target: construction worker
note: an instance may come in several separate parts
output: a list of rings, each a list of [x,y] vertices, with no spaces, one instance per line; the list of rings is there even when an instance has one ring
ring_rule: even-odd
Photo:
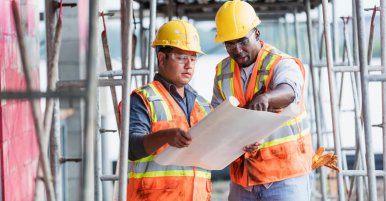
[[[153,81],[134,90],[131,96],[130,112],[129,153],[129,179],[127,200],[133,201],[140,200],[156,200],[203,201],[211,199],[210,171],[197,167],[168,165],[166,166],[158,164],[154,161],[155,156],[169,146],[180,148],[188,147],[192,140],[188,130],[212,110],[210,104],[188,84],[193,76],[198,53],[202,53],[197,30],[187,22],[180,20],[172,20],[161,26],[151,47],[156,48],[159,70]]]
[[[216,107],[230,96],[236,97],[241,104],[238,106],[253,110],[278,112],[292,103],[297,104],[301,110],[300,114],[283,125],[275,132],[262,142],[252,142],[244,148],[245,153],[229,165],[231,178],[229,200],[234,201],[247,201],[251,200],[268,201],[286,201],[290,200],[303,201],[310,200],[312,176],[311,171],[313,151],[311,144],[310,128],[307,124],[305,109],[303,103],[303,90],[305,78],[305,73],[303,65],[300,60],[283,53],[260,39],[261,34],[258,28],[260,20],[252,6],[243,0],[226,1],[219,9],[215,19],[217,33],[215,37],[215,43],[223,43],[229,56],[217,64],[212,101],[212,106]]]

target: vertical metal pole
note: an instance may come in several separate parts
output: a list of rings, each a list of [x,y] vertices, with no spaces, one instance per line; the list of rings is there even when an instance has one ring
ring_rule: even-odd
[[[365,32],[363,7],[362,0],[356,0],[356,8],[358,32],[358,38],[359,56],[360,76],[361,80],[362,98],[362,110],[363,114],[362,117],[364,122],[364,126],[366,147],[366,152],[367,174],[369,186],[369,200],[373,201],[377,200],[377,190],[375,172],[375,166],[373,150],[371,123],[371,120],[369,104],[369,84],[367,78],[368,73],[366,55]]]
[[[51,55],[53,51],[53,37],[54,31],[53,33],[54,27],[54,12],[53,8],[54,8],[53,4],[53,0],[45,0],[45,19],[46,37],[46,47],[47,65],[48,68],[49,64],[49,59],[52,58]],[[50,69],[47,69],[47,73],[48,71]]]
[[[323,41],[324,37],[323,28],[322,12],[323,14],[322,9],[323,9],[322,6],[319,6],[318,13],[318,33],[320,37],[320,41],[318,41],[319,43],[319,62],[323,57]]]
[[[102,175],[111,174],[112,170],[111,164],[108,159],[108,153],[110,149],[110,147],[108,145],[108,138],[112,137],[108,135],[111,135],[107,133],[101,133],[101,149],[103,150],[101,154],[102,160]],[[103,196],[102,196],[104,201],[111,200],[112,195],[111,194],[113,188],[111,188],[111,183],[109,182],[102,182],[103,192]],[[101,118],[101,124],[100,122],[101,128],[106,128],[107,123],[106,122],[106,118],[102,113]],[[119,182],[113,182],[113,184],[117,183]]]
[[[365,158],[365,146],[364,142],[365,140],[362,134],[362,125],[360,113],[361,110],[360,105],[359,99],[358,90],[356,87],[356,81],[355,74],[354,72],[350,72],[350,77],[352,89],[354,104],[355,125],[356,143],[357,151],[355,152],[357,156],[358,160],[358,165],[356,166],[360,167],[359,163],[360,164],[364,162],[363,161]],[[351,51],[349,37],[348,32],[346,24],[345,27],[346,26],[344,30],[344,40],[346,45],[345,48],[346,53],[347,51],[347,56],[349,64],[349,66],[354,66]],[[356,178],[357,182],[357,199],[358,201],[362,201],[363,199],[363,176],[359,176]],[[365,163],[361,166],[365,169],[366,169]],[[349,187],[352,189],[352,186]],[[346,164],[346,159],[345,162]]]
[[[100,97],[99,94],[99,90],[97,90],[96,93],[97,106],[96,110],[97,124],[94,140],[94,157],[95,155],[94,162],[95,167],[94,170],[94,188],[95,201],[102,201],[102,180],[101,182],[100,177],[102,174],[101,163],[102,163],[101,134],[99,131],[101,127],[101,118],[99,101]]]
[[[140,2],[139,5],[140,5],[139,9],[140,29],[140,35],[138,44],[141,44],[139,45],[140,50],[141,64],[141,69],[144,69],[146,65],[146,55],[147,57],[145,45],[140,45],[142,44],[146,44],[141,41],[145,41],[146,39],[144,32],[144,25],[143,21],[144,17],[143,15],[144,11],[144,6],[142,2]]]
[[[150,66],[151,65],[147,66],[147,61],[149,60],[148,56],[149,57],[148,53],[149,53],[148,49],[150,48],[151,50],[151,47],[146,45],[140,45],[141,51],[142,52],[141,57],[141,62],[142,64],[141,69],[146,69],[146,68],[150,71]],[[139,44],[148,44],[148,42],[149,38],[145,37],[147,36],[144,30],[145,30],[143,21],[144,7],[144,3],[140,3],[140,10],[141,28],[141,38]],[[149,79],[148,78],[149,74],[145,75],[141,75],[140,78],[141,84],[142,84],[146,83]],[[150,32],[149,27],[148,30],[149,34]]]
[[[106,65],[106,69],[110,71],[113,70],[112,66],[110,53],[108,41],[107,30],[106,26],[104,13],[101,14],[101,15],[103,22],[104,29],[101,34],[103,48],[105,61]],[[118,126],[119,122],[118,101],[117,98],[116,87],[114,86],[110,86],[110,90],[112,99],[115,117],[116,121],[116,125]],[[110,79],[114,79],[113,75],[108,78]]]
[[[334,136],[334,140],[335,152],[338,156],[338,160],[337,164],[340,169],[342,168],[342,162],[341,155],[342,157],[341,149],[341,145],[339,133],[339,130],[336,125],[338,121],[337,114],[337,107],[335,98],[336,96],[334,79],[334,75],[332,70],[333,66],[332,56],[331,41],[330,33],[329,20],[327,14],[327,0],[322,0],[323,15],[323,19],[324,31],[326,51],[327,61],[327,68],[329,85],[330,97],[331,110],[332,122],[332,129]],[[341,201],[345,200],[344,197],[344,189],[343,178],[341,174],[338,174],[338,188],[339,200]]]
[[[289,40],[289,34],[288,21],[286,17],[284,17],[284,21],[285,35],[286,41],[285,45],[285,49],[287,53],[290,53]]]
[[[57,200],[62,200],[63,198],[62,191],[61,166],[59,162],[60,156],[60,119],[59,115],[60,111],[59,100],[57,99],[47,99],[44,120],[45,142],[50,142],[50,150],[51,168],[53,177],[53,181],[55,189],[55,195]],[[56,83],[58,79],[58,72],[59,56],[61,44],[62,26],[62,20],[60,16],[57,22],[54,39],[52,58],[48,59],[47,82],[48,84],[47,90],[55,91],[56,87]]]
[[[352,16],[353,24],[352,23],[353,30],[353,62],[355,65],[359,65],[359,56],[358,37],[358,32],[356,6],[356,0],[352,0],[353,9],[352,14],[353,12],[353,18]],[[356,80],[356,84],[358,91],[358,96],[361,96],[362,92],[361,94],[360,76],[360,72],[356,72],[355,75]],[[361,105],[361,99],[359,99],[359,105]]]
[[[56,197],[57,200],[62,200],[62,199],[61,170],[59,162],[60,154],[60,132],[58,127],[60,123],[59,114],[59,109],[54,107],[59,107],[59,100],[50,98],[46,102],[46,108],[44,116],[44,123],[45,141],[48,145],[48,141],[50,141],[50,149],[51,167]],[[53,57],[48,59],[47,80],[48,85],[47,90],[52,91],[56,90],[56,83],[58,79],[58,72],[59,56],[61,44],[62,34],[62,20],[61,15],[57,22],[53,44],[53,51],[51,55]],[[55,127],[51,130],[51,125]],[[59,121],[57,122],[51,122],[53,121]]]
[[[285,44],[287,39],[285,37],[285,33],[283,20],[286,20],[282,18],[280,18],[278,25],[279,34],[280,40],[280,46],[277,48],[281,49],[285,49]]]
[[[374,26],[375,17],[377,10],[376,6],[375,5],[373,11],[372,15],[369,35],[368,45],[367,60],[367,64],[370,65],[371,65],[371,62],[373,50],[373,44],[374,32],[375,24]]]
[[[173,6],[174,8],[173,2],[175,1],[171,0],[168,0],[167,3],[167,13],[169,22],[171,19],[172,21],[173,13]]]
[[[53,39],[53,44],[48,45],[48,41],[47,43],[47,47],[51,46],[49,57],[49,59],[47,54],[47,91],[54,91],[56,88],[56,83],[58,79],[58,67],[60,50],[62,37],[62,20],[61,15],[58,19],[55,30],[55,35]],[[52,116],[54,105],[54,98],[53,100],[52,98],[47,100],[45,113],[44,118],[44,126],[45,132],[49,132],[51,126]],[[48,141],[48,133],[45,140]]]
[[[382,73],[382,74],[386,74],[386,23],[386,2],[384,1],[380,1],[381,10],[380,13],[380,18],[381,34],[380,32],[381,38],[381,64],[383,68]],[[386,82],[382,82],[382,111],[383,115],[382,116],[383,146],[383,168],[386,173]],[[386,201],[386,178],[385,176],[383,177],[384,183],[384,187],[383,192],[384,200]]]
[[[133,0],[121,0],[121,35],[122,43],[121,47],[122,59],[122,69],[123,73],[122,77],[125,81],[122,90],[122,119],[120,143],[119,172],[119,182],[118,201],[125,201],[127,194],[127,167],[128,154],[129,146],[129,127],[130,105],[130,93],[132,57],[132,38],[133,26],[132,22],[133,6]]]
[[[337,11],[336,7],[337,3],[338,0],[332,0],[332,9],[333,17],[332,21],[333,23],[333,46],[334,60],[335,62],[339,61],[339,43],[338,26],[337,15]]]
[[[86,63],[87,67],[87,72],[86,79],[87,83],[86,88],[86,96],[85,100],[86,104],[85,127],[85,133],[83,145],[83,169],[82,186],[83,184],[82,199],[80,200],[94,200],[94,141],[96,127],[96,123],[97,119],[96,114],[97,103],[96,99],[97,87],[97,61],[98,55],[97,48],[97,38],[98,6],[99,0],[89,0],[89,15],[88,38]]]
[[[319,98],[316,87],[315,79],[316,79],[313,67],[314,57],[314,50],[313,43],[314,37],[313,39],[312,24],[312,20],[310,14],[310,0],[306,0],[306,8],[307,24],[307,28],[309,47],[309,64],[310,68],[311,80],[313,96],[313,101],[314,107],[316,130],[317,134],[318,146],[319,147],[324,145],[323,140],[321,128],[320,117],[319,104],[320,106]],[[323,168],[320,168],[320,183],[321,187],[322,201],[326,201],[327,199],[325,172]]]
[[[52,117],[52,121],[50,140],[50,151],[51,167],[53,176],[53,180],[55,189],[56,200],[63,200],[62,185],[62,170],[61,165],[59,162],[59,160],[61,156],[60,149],[61,151],[60,140],[60,116],[59,118],[60,113],[60,109],[59,100],[55,100],[54,103]]]
[[[54,57],[58,58],[59,51],[58,44],[55,48],[54,46],[56,39],[59,39],[59,44],[61,39],[59,31],[54,31],[55,17],[54,9],[52,0],[45,0],[45,17],[46,39],[46,49],[47,79],[48,85],[47,90],[54,90],[54,86],[50,85],[54,79],[57,79],[57,71],[55,72],[57,68]],[[55,191],[55,196],[57,200],[61,200],[61,195],[60,174],[58,171],[60,166],[56,157],[57,152],[58,151],[54,149],[57,148],[55,144],[50,143],[50,164],[52,172],[54,189]],[[45,139],[43,141],[48,144],[48,138],[53,136],[49,135],[52,117],[53,99],[45,99],[47,100],[43,123]],[[35,195],[35,200],[42,199],[44,195],[42,195],[43,188],[41,180],[36,180]],[[41,175],[41,164],[39,164],[38,169],[38,176]],[[57,29],[61,30],[61,24],[57,24]],[[53,35],[56,32],[55,39]],[[55,131],[53,128],[51,131]]]
[[[300,50],[300,46],[299,29],[297,17],[297,10],[295,9],[293,13],[294,19],[294,29],[296,44],[296,57],[299,58],[300,58],[301,55]]]
[[[149,35],[149,46],[147,47],[151,47],[151,45],[155,38],[155,31],[156,13],[156,6],[157,0],[150,0],[150,16]],[[149,58],[148,62],[149,66],[149,82],[153,80],[154,74],[155,56],[155,52],[154,48],[149,48],[148,50],[149,54]]]

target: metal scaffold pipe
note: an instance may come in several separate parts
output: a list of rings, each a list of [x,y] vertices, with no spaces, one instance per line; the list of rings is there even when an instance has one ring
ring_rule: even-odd
[[[369,84],[367,78],[368,73],[366,55],[365,33],[363,4],[362,0],[356,0],[356,13],[357,21],[358,39],[359,59],[360,73],[362,96],[362,116],[364,125],[364,129],[366,145],[366,158],[368,178],[369,194],[369,200],[373,201],[377,200],[377,190],[375,174],[375,164],[374,160],[372,136],[370,111],[369,102]]]
[[[337,164],[340,169],[342,169],[342,161],[341,144],[339,131],[337,127],[338,118],[337,117],[337,106],[335,98],[335,90],[334,75],[332,70],[333,68],[333,63],[331,43],[330,29],[329,20],[327,14],[327,0],[322,0],[323,17],[324,35],[326,51],[327,67],[328,78],[330,99],[331,110],[332,124],[332,128],[334,136],[334,140],[335,152],[337,154],[338,158]],[[345,200],[344,191],[343,175],[338,174],[338,188],[339,200],[341,201]]]
[[[318,146],[322,146],[323,144],[323,140],[321,127],[319,105],[320,104],[319,97],[317,92],[316,83],[316,76],[315,76],[313,63],[314,61],[314,52],[313,41],[314,41],[312,29],[312,21],[310,13],[310,0],[306,0],[306,5],[307,27],[307,28],[309,48],[309,62],[311,78],[311,82],[312,88],[314,109],[317,139],[318,141]],[[325,172],[322,167],[320,170],[320,183],[321,187],[322,201],[326,201],[327,199],[327,187],[325,177]]]
[[[55,188],[55,196],[57,200],[63,200],[62,192],[61,166],[59,162],[60,154],[60,123],[59,116],[60,110],[59,103],[59,99],[54,98],[47,99],[45,111],[44,116],[44,130],[46,138],[44,141],[45,143],[50,145],[50,163],[52,172],[54,188]],[[46,29],[47,63],[47,90],[48,92],[56,90],[56,83],[58,79],[58,71],[59,57],[62,38],[62,8],[59,4],[60,11],[59,16],[54,31],[54,17],[55,15],[53,7],[53,1],[49,0],[45,0],[46,16]],[[53,31],[55,33],[53,39],[52,36]]]
[[[155,33],[156,11],[157,1],[155,0],[150,0],[150,15],[149,34],[149,50],[148,48],[149,56],[148,64],[149,66],[149,79],[148,77],[149,82],[153,80],[154,75],[155,63],[155,51],[152,47],[151,49],[152,44],[152,40],[153,42],[155,38]]]
[[[96,100],[97,90],[97,60],[98,56],[97,39],[98,10],[99,0],[89,0],[89,15],[88,38],[87,50],[86,63],[87,67],[86,84],[86,96],[85,100],[86,104],[85,109],[86,109],[85,122],[85,134],[83,144],[83,164],[82,185],[83,189],[82,193],[81,200],[94,200],[94,143],[94,139],[96,131],[97,122],[96,115],[97,104]]]
[[[382,74],[385,75],[386,73],[386,2],[384,1],[380,1],[380,5],[381,9],[380,14],[380,19],[381,39],[381,66],[383,67]],[[386,172],[386,82],[383,82],[382,85],[382,122],[383,142],[383,171]],[[384,199],[386,201],[386,177],[383,178],[384,183],[384,187],[383,191]]]
[[[130,91],[132,59],[132,41],[133,25],[132,21],[133,13],[133,0],[121,0],[121,37],[122,43],[121,47],[122,61],[122,68],[123,74],[122,79],[125,80],[122,89],[122,115],[120,145],[119,170],[119,178],[118,185],[119,183],[118,198],[119,201],[125,201],[127,194],[127,165],[129,145],[129,127],[130,105]]]

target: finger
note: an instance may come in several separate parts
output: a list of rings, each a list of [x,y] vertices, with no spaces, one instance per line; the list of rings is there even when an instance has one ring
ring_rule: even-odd
[[[253,104],[251,104],[247,106],[247,109],[254,110],[256,110],[256,106]]]
[[[182,136],[182,138],[186,141],[191,141],[192,137],[191,139],[191,135],[187,132],[182,130],[180,130],[180,136]]]
[[[190,143],[189,142],[182,139],[177,139],[176,143],[178,144],[179,148],[187,147]]]
[[[272,108],[268,108],[268,110],[267,111],[275,113],[279,113],[283,111],[285,109],[278,109]]]
[[[250,148],[250,146],[248,145],[244,147],[243,146],[243,151],[248,152],[249,152]]]
[[[180,142],[176,141],[175,141],[170,145],[177,148],[182,148],[183,146]]]
[[[255,150],[251,148],[247,148],[245,146],[243,150],[246,152],[253,152]]]
[[[178,143],[179,144],[183,147],[185,147],[189,145],[191,143],[189,142],[191,141],[187,140],[181,136],[180,137],[176,139]]]
[[[267,111],[268,109],[267,105],[262,103],[261,106],[262,110],[261,108],[262,111]]]
[[[258,148],[258,146],[252,145],[248,145],[246,146],[242,149],[246,152],[253,152],[257,150]]]
[[[321,155],[324,151],[325,150],[323,146],[322,146],[320,147],[319,147],[317,151],[314,153],[317,155]]]
[[[263,103],[259,103],[261,104],[256,104],[256,110],[263,111],[267,111],[267,108],[265,104]]]

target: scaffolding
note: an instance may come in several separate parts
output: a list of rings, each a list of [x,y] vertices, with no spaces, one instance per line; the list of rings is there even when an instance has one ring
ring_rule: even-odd
[[[104,17],[114,15],[109,12],[105,13],[98,8],[98,1],[89,1],[88,40],[86,63],[86,80],[58,80],[58,74],[62,29],[62,6],[74,6],[74,4],[65,4],[50,0],[45,0],[47,56],[47,91],[40,91],[33,88],[36,84],[32,81],[26,43],[24,37],[24,32],[17,3],[12,0],[13,17],[16,27],[23,70],[27,84],[27,90],[23,92],[1,91],[0,99],[28,99],[31,104],[40,153],[38,173],[42,176],[43,187],[37,179],[37,192],[44,188],[47,201],[61,200],[61,182],[60,165],[65,162],[82,162],[82,191],[81,200],[102,200],[102,181],[117,181],[113,200],[126,201],[129,132],[130,93],[132,78],[139,79],[138,83],[145,83],[152,80],[155,70],[155,53],[150,47],[155,35],[155,25],[157,14],[170,18],[177,16],[185,16],[196,21],[214,19],[214,14],[224,1],[200,1],[201,6],[192,2],[166,1],[158,2],[154,0],[143,2],[139,0],[140,36],[136,44],[140,44],[141,68],[133,69],[133,41],[134,19],[133,0],[120,0],[121,47],[122,65],[119,71],[112,69],[107,38],[107,30]],[[312,98],[309,109],[313,131],[318,146],[326,146],[338,155],[338,166],[342,171],[336,175],[337,192],[328,192],[327,170],[322,168],[316,172],[320,187],[313,197],[324,201],[334,199],[342,201],[351,199],[355,188],[356,200],[367,200],[374,201],[378,199],[376,177],[382,177],[384,189],[381,193],[386,201],[386,156],[383,155],[383,170],[376,170],[375,165],[369,95],[369,82],[382,82],[382,122],[379,126],[383,132],[383,153],[386,152],[386,3],[380,0],[380,6],[369,9],[363,8],[363,0],[352,0],[353,8],[353,17],[342,17],[344,27],[343,32],[343,62],[339,62],[338,24],[335,9],[336,0],[332,1],[333,18],[331,31],[327,0],[317,1],[306,0],[302,2],[296,1],[266,3],[257,1],[251,3],[262,17],[282,19],[285,13],[292,13],[294,17],[294,28],[296,43],[296,55],[300,57],[300,40],[297,13],[305,11],[308,41],[310,84],[309,94]],[[82,158],[65,158],[60,156],[59,102],[65,99],[84,99],[84,122],[83,153]],[[110,87],[115,111],[115,120],[119,126],[120,146],[117,175],[102,175],[101,167],[101,134],[112,130],[105,129],[100,119],[98,87]],[[350,81],[352,98],[354,102],[353,117],[355,124],[355,147],[343,147],[340,117],[344,111],[342,104],[344,78],[348,73]],[[381,55],[381,66],[371,66],[372,48],[376,11],[380,11]],[[97,28],[101,16],[104,28],[101,36],[107,71],[98,73],[96,64],[98,37]],[[323,70],[327,71],[331,120],[324,112],[326,108],[322,103],[322,80],[320,76]],[[366,46],[364,10],[373,10],[369,41]],[[311,8],[321,8],[319,20],[320,40],[325,43],[319,43],[311,14]],[[121,86],[122,112],[119,124],[118,106],[116,86]],[[346,155],[350,151],[355,153],[354,169],[349,170]],[[145,8],[149,10],[149,28],[146,37],[143,22]],[[41,113],[38,101],[43,98],[47,99],[44,114]],[[348,26],[352,18],[353,43],[351,45]],[[325,129],[322,125],[328,122],[332,124],[331,132]],[[327,142],[332,133],[333,146],[329,147]],[[380,74],[369,74],[370,70],[382,73]],[[265,12],[266,8],[270,8],[273,12]],[[323,58],[323,48],[326,54]],[[319,49],[319,58],[316,57]]]

